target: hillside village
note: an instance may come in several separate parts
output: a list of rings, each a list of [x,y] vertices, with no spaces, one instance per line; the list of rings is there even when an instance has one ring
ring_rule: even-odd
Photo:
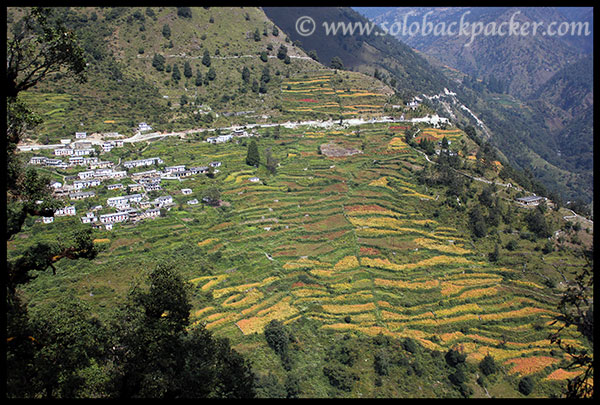
[[[196,175],[213,175],[219,172],[221,161],[211,161],[206,166],[186,167],[185,163],[166,167],[162,158],[154,157],[119,162],[103,161],[97,156],[89,156],[97,154],[101,155],[109,152],[114,148],[123,148],[123,140],[111,140],[103,142],[97,151],[90,142],[85,141],[87,136],[86,132],[75,132],[75,140],[65,139],[61,140],[61,146],[54,148],[53,155],[59,157],[68,156],[68,160],[38,156],[31,157],[28,164],[55,169],[64,169],[80,167],[87,169],[70,176],[64,176],[64,183],[55,180],[50,183],[54,196],[70,203],[54,212],[54,216],[77,216],[77,210],[73,202],[95,197],[97,188],[103,187],[107,190],[123,190],[123,195],[107,198],[105,205],[95,205],[80,217],[82,223],[89,224],[95,229],[113,230],[113,224],[129,222],[134,224],[142,220],[156,218],[161,215],[161,208],[168,211],[174,205],[172,195],[162,195],[150,200],[148,193],[162,190],[161,180],[180,180]],[[213,144],[231,141],[236,138],[245,138],[257,135],[237,128],[229,134],[208,137],[205,142]],[[148,124],[139,123],[138,132],[152,130]],[[39,221],[45,224],[52,223],[55,217],[42,217]],[[187,205],[196,205],[200,202],[196,197],[187,201]],[[180,192],[184,195],[192,195],[192,189],[182,188]],[[154,167],[149,170],[135,172],[135,168]],[[123,180],[132,182],[124,186]]]

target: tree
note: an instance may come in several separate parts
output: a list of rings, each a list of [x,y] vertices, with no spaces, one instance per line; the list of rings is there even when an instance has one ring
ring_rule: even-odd
[[[189,79],[190,78],[194,75],[193,74],[191,66],[189,62],[190,61],[185,61],[184,64],[184,76]]]
[[[265,338],[268,344],[280,358],[285,368],[289,368],[290,364],[289,353],[289,344],[291,341],[290,334],[286,327],[278,320],[271,320],[264,329]]]
[[[260,162],[260,157],[258,147],[256,141],[252,139],[248,147],[247,151],[246,164],[252,166],[259,167],[258,166]]]
[[[202,85],[203,80],[201,71],[198,68],[195,81],[195,85],[199,87],[200,86]]]
[[[519,382],[518,386],[519,392],[520,392],[524,395],[528,395],[532,392],[535,385],[533,380],[531,376],[524,376]]]
[[[261,61],[266,63],[268,60],[268,56],[266,51],[261,51],[260,56]]]
[[[206,76],[208,80],[212,81],[216,79],[216,71],[213,66],[212,68],[211,66],[208,71]]]
[[[479,364],[479,368],[484,375],[488,376],[497,372],[499,368],[493,357],[489,354],[487,354],[481,361]]]
[[[264,66],[260,80],[264,83],[268,83],[270,80],[271,79],[270,74],[270,70],[268,66],[269,65],[265,66]]]
[[[60,22],[52,18],[52,8],[33,7],[23,18],[19,23],[13,25],[11,31],[7,33],[6,52],[7,57],[6,74],[7,79],[6,96],[15,99],[19,92],[31,88],[51,74],[59,72],[64,69],[71,75],[81,82],[86,81],[85,69],[86,61],[82,47],[78,45],[78,40],[75,34]]]
[[[488,258],[490,262],[497,262],[499,259],[500,255],[499,246],[497,242],[494,247],[494,250],[488,254]]]
[[[573,334],[566,331],[573,327],[593,346],[594,335],[593,298],[594,281],[593,266],[593,250],[584,250],[582,253],[585,263],[583,267],[572,272],[572,280],[568,282],[567,287],[558,305],[559,313],[551,324],[559,327],[549,337],[551,343],[556,344],[570,359],[570,363],[565,369],[582,371],[580,375],[568,380],[565,394],[566,398],[593,398],[593,351],[569,343]],[[557,268],[564,278],[563,271]]]
[[[174,64],[172,70],[172,77],[173,81],[178,82],[181,78],[181,74],[180,72],[177,64]]]
[[[466,361],[466,354],[462,353],[459,350],[452,348],[445,354],[445,359],[448,365],[455,368]]]
[[[164,24],[163,26],[162,33],[163,37],[167,39],[170,39],[171,35],[171,30],[169,25],[168,24]]]
[[[192,18],[192,11],[190,7],[177,7],[177,14],[179,17],[186,18]]]
[[[277,27],[278,26],[273,25],[272,31],[272,35],[274,36],[278,36],[279,35],[279,31]]]
[[[245,84],[249,83],[250,77],[250,70],[245,65],[242,71],[242,79]]]
[[[277,58],[281,60],[285,59],[285,58],[287,55],[287,48],[285,45],[281,44],[278,50],[277,54]]]
[[[256,28],[253,34],[253,37],[254,41],[259,42],[261,39],[260,33],[258,29],[259,28]]]
[[[113,326],[114,334],[113,350],[115,368],[113,372],[111,396],[122,398],[144,397],[149,398],[189,398],[210,397],[249,398],[254,396],[254,375],[249,365],[238,353],[231,349],[227,340],[214,338],[202,325],[190,329],[190,301],[191,285],[184,281],[171,264],[161,262],[148,277],[149,286],[137,285],[129,293],[127,302],[120,308]]]
[[[270,147],[266,149],[265,154],[265,159],[266,163],[265,164],[267,169],[271,174],[275,174],[277,169],[278,161],[278,160],[273,157],[272,154],[271,148]]]
[[[210,205],[215,206],[219,205],[220,201],[220,193],[219,191],[216,187],[212,186],[204,190],[203,197],[203,201]]]
[[[54,18],[52,9],[36,7],[26,11],[23,18],[11,25],[7,33],[6,105],[7,155],[6,177],[7,181],[6,217],[6,241],[20,232],[27,216],[53,216],[60,203],[52,197],[48,178],[39,174],[34,168],[25,169],[16,152],[16,147],[26,130],[35,128],[41,121],[18,96],[20,92],[33,87],[53,73],[64,72],[81,82],[86,81],[84,52],[75,35]],[[31,271],[44,271],[49,268],[55,271],[54,264],[61,259],[92,258],[97,254],[91,239],[91,230],[83,231],[77,230],[71,235],[66,235],[65,240],[38,242],[27,248],[15,259],[7,260],[6,285],[6,331],[7,335],[6,358],[10,375],[7,379],[7,392],[9,396],[24,397],[43,394],[38,390],[41,370],[35,366],[41,355],[50,355],[47,349],[56,344],[55,335],[40,336],[38,328],[30,321],[27,304],[19,294],[18,288],[33,278]],[[54,372],[61,375],[66,386],[74,387],[72,373],[65,371],[65,364],[58,361]],[[56,388],[55,380],[48,380],[45,389],[46,396],[53,396]],[[72,357],[65,353],[64,361],[68,363]],[[51,315],[47,325],[51,324]]]
[[[313,60],[318,61],[319,61],[319,60],[316,50],[311,50],[310,52],[309,50],[308,56],[312,58]]]
[[[72,297],[59,298],[56,305],[44,304],[36,307],[31,316],[32,331],[42,349],[37,351],[33,362],[36,372],[31,382],[38,392],[43,392],[44,398],[75,398],[85,387],[86,382],[80,374],[103,350],[103,327],[92,317],[90,308],[82,302]]]
[[[473,207],[469,214],[470,223],[471,229],[475,237],[479,238],[484,237],[487,233],[487,228],[483,216],[480,211],[479,206],[475,205],[477,206]]]
[[[531,211],[525,218],[527,223],[528,229],[539,237],[544,238],[549,237],[552,233],[550,227],[546,221],[545,217],[543,213],[536,209]]]
[[[330,66],[333,69],[343,70],[344,68],[344,66],[342,60],[337,56],[335,56],[331,59]]]
[[[211,60],[210,55],[207,49],[205,49],[203,54],[202,63],[204,66],[209,67],[211,66]]]

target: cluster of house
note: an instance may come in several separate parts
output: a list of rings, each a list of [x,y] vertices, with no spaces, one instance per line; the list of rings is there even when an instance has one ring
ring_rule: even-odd
[[[410,108],[412,110],[414,110],[419,107],[422,101],[420,98],[415,96],[412,101],[406,102],[406,106]]]
[[[162,170],[155,169],[128,174],[126,170],[115,170],[114,163],[108,161],[106,166],[96,157],[81,158],[76,163],[70,161],[70,165],[88,164],[90,169],[79,172],[73,176],[65,176],[65,183],[69,180],[70,184],[65,184],[55,181],[50,184],[56,196],[68,196],[70,200],[79,200],[97,196],[94,191],[82,191],[88,188],[100,186],[104,180],[129,178],[135,182],[126,186],[121,183],[116,183],[105,185],[108,190],[125,189],[132,194],[107,198],[106,206],[116,209],[116,212],[100,215],[96,215],[95,211],[101,210],[103,206],[97,206],[81,218],[81,222],[91,224],[95,229],[104,225],[106,229],[111,229],[114,223],[130,221],[135,222],[147,218],[154,218],[160,215],[160,208],[167,207],[173,204],[173,199],[170,195],[157,197],[153,200],[148,199],[146,192],[162,190],[160,183],[162,179],[176,179],[196,174],[206,174],[212,171],[217,172],[222,163],[217,161],[210,163],[206,166],[186,168],[186,165],[167,166]],[[156,165],[164,163],[160,156],[142,159],[122,162],[123,167],[127,169]],[[74,204],[55,211],[55,216],[75,216],[76,212]],[[30,164],[47,164],[48,158],[35,157],[30,160]],[[53,217],[42,217],[42,223],[53,223]],[[180,191],[185,195],[192,194],[192,189],[185,188]],[[197,199],[193,199],[186,202],[191,205],[199,204]]]
[[[210,137],[206,138],[206,142],[215,144],[218,143],[223,143],[231,141],[234,137],[238,138],[256,136],[252,133],[249,133],[242,129],[235,129],[229,134]]]

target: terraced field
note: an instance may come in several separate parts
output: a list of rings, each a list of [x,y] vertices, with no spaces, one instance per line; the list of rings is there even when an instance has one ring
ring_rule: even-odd
[[[360,81],[357,73],[349,72],[334,72],[330,70],[320,70],[314,72],[298,74],[283,81],[281,89],[283,101],[283,108],[285,112],[312,114],[316,117],[325,117],[332,116],[336,118],[350,116],[364,116],[375,117],[381,115],[387,98],[384,92],[372,92],[373,84],[364,81],[364,75]]]
[[[62,263],[55,279],[43,275],[30,287],[38,292],[37,300],[52,297],[53,289],[39,294],[41,283],[64,283],[101,308],[126,290],[127,283],[140,278],[140,269],[149,268],[158,259],[173,258],[196,289],[192,321],[241,345],[261,332],[273,318],[289,324],[303,317],[319,321],[323,330],[411,338],[428,348],[444,351],[457,346],[467,354],[468,361],[480,360],[488,353],[518,376],[541,372],[548,381],[567,378],[568,373],[556,368],[563,357],[552,350],[547,338],[559,298],[547,286],[516,269],[496,266],[473,249],[464,222],[436,220],[429,207],[440,197],[416,182],[412,169],[426,164],[421,154],[399,143],[397,134],[384,125],[363,125],[358,134],[354,127],[331,130],[283,129],[279,139],[265,138],[259,140],[261,155],[267,146],[281,162],[274,176],[263,167],[255,169],[245,164],[246,146],[237,143],[211,145],[194,140],[164,140],[147,145],[142,155],[152,156],[179,156],[181,143],[186,141],[186,151],[177,162],[166,159],[166,165],[220,160],[224,163],[215,179],[200,177],[167,183],[164,190],[174,196],[178,205],[165,216],[133,227],[117,225],[112,232],[95,231],[105,248],[94,265]],[[185,205],[188,198],[201,198],[203,188],[216,184],[226,205],[220,208]],[[318,153],[318,146],[327,143],[357,148],[363,153],[332,159]],[[45,234],[69,219],[59,219],[49,226],[35,225],[28,229]],[[426,130],[422,132],[440,134],[459,139],[455,131]],[[182,187],[192,188],[195,194],[183,197],[178,190]],[[249,182],[254,175],[262,181]]]

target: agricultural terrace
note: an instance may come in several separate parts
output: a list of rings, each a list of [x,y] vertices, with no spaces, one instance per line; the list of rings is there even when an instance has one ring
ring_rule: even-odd
[[[101,314],[158,260],[171,259],[194,287],[192,321],[243,347],[274,318],[288,324],[304,316],[319,321],[323,330],[412,338],[425,347],[444,351],[457,346],[467,354],[468,361],[479,361],[489,352],[508,369],[520,375],[541,371],[549,381],[569,375],[555,370],[563,357],[553,351],[547,339],[558,298],[538,280],[515,269],[495,266],[472,248],[466,224],[447,216],[433,216],[430,207],[439,196],[416,182],[413,170],[427,164],[421,154],[403,145],[399,134],[381,123],[357,127],[281,129],[280,138],[262,137],[258,141],[262,164],[257,168],[246,165],[247,141],[210,145],[193,135],[185,139],[166,139],[138,147],[137,156],[162,156],[170,164],[222,161],[214,180],[205,176],[165,182],[165,192],[174,196],[177,205],[162,217],[134,225],[115,225],[114,231],[94,231],[101,253],[92,264],[84,261],[60,262],[55,276],[43,273],[27,287],[31,301],[53,299],[61,290],[73,289]],[[304,78],[290,78],[286,108],[311,108],[325,112],[336,96],[331,77],[322,74]],[[20,244],[30,243],[34,239],[51,239],[78,219],[61,217],[51,225],[27,224]],[[185,204],[192,197],[201,200],[203,191],[212,186],[219,188],[222,202],[221,207]],[[321,144],[333,144],[362,151],[349,157],[327,157],[318,153]],[[279,163],[273,176],[264,166],[267,147]],[[459,131],[423,130],[424,134],[457,140]],[[18,243],[9,244],[9,254],[18,254]],[[191,188],[194,194],[181,196],[181,187]],[[357,96],[357,104],[367,104],[365,96]],[[304,102],[299,99],[315,99],[318,103]]]
[[[282,95],[282,105],[284,112],[290,112],[296,114],[311,115],[315,118],[326,119],[330,117],[336,119],[340,117],[377,117],[382,115],[385,102],[387,98],[385,92],[373,90],[373,85],[364,76],[354,72],[333,72],[329,70],[320,70],[308,73],[298,73],[283,81],[281,89]]]

